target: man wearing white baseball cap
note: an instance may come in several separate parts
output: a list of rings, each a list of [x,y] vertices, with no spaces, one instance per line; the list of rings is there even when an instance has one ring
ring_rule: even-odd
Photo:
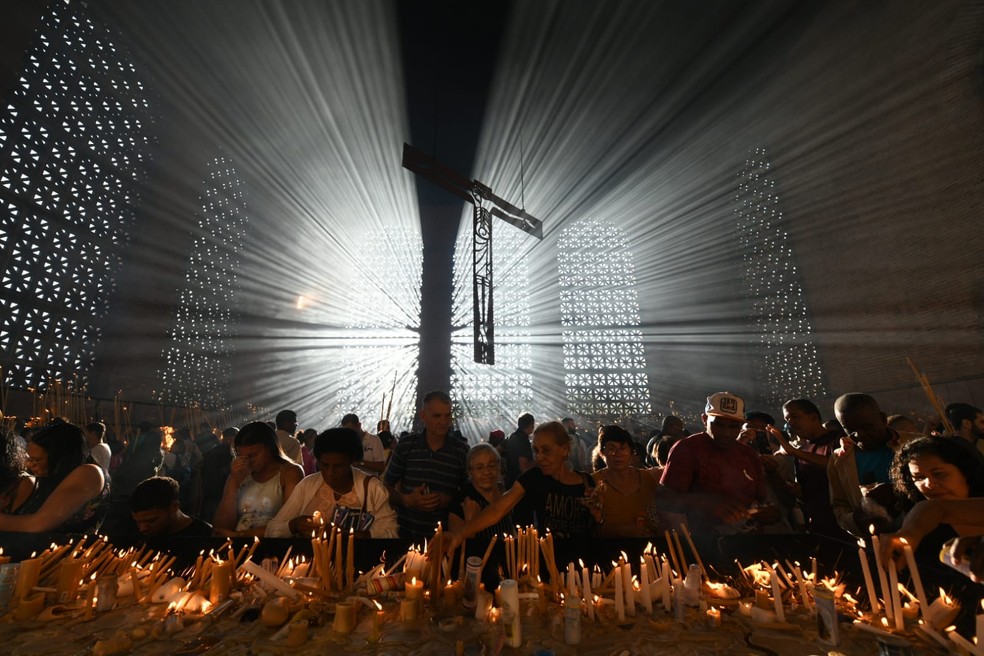
[[[709,396],[702,419],[705,425],[705,432],[694,434],[677,442],[671,450],[661,478],[661,484],[679,493],[692,494],[695,503],[688,519],[692,526],[712,527],[722,533],[762,530],[779,522],[780,516],[757,453],[754,449],[737,441],[744,422],[744,400],[731,392],[719,392]]]

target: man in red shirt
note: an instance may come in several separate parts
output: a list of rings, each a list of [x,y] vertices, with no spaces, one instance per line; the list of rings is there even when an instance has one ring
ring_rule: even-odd
[[[702,419],[706,430],[678,441],[671,450],[661,478],[661,484],[677,492],[692,495],[694,503],[688,519],[692,526],[712,527],[720,533],[759,531],[770,525],[775,529],[780,515],[769,487],[757,451],[738,441],[744,421],[744,400],[726,391],[709,396]]]

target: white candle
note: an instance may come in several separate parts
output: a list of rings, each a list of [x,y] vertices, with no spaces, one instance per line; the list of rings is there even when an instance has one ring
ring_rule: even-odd
[[[890,623],[894,620],[894,610],[892,602],[892,595],[886,575],[885,567],[882,565],[880,554],[880,542],[877,535],[872,534],[872,542],[876,565],[878,570],[879,580],[882,591],[882,596],[884,603],[885,614]]]
[[[892,593],[891,600],[893,611],[895,626],[896,630],[901,631],[905,629],[898,583],[896,570],[893,564],[889,563],[889,583]]]
[[[952,626],[951,628],[947,630],[947,636],[951,642],[963,650],[965,650],[973,656],[980,656],[984,655],[984,648],[980,648],[969,641],[957,632]]]
[[[641,590],[642,603],[648,615],[652,616],[652,603],[647,562],[642,562],[640,567]]]
[[[919,603],[920,613],[924,612],[928,607],[928,602],[915,559],[912,547],[903,538],[903,550],[916,592],[916,596]]]
[[[707,611],[708,625],[715,628],[720,627],[722,622],[721,617],[721,611],[716,608],[709,608]]]
[[[770,575],[774,602],[775,612],[778,622],[785,622],[784,606],[783,605],[779,580],[777,572],[770,566],[766,565],[768,571]]]
[[[625,613],[624,598],[622,588],[623,584],[621,567],[616,566],[614,575],[615,587],[615,601],[617,618],[619,622],[625,622]]]
[[[877,619],[879,608],[879,603],[865,551],[862,546],[858,552],[863,573],[867,592],[872,612],[872,618]]]
[[[797,580],[799,586],[803,604],[805,608],[812,611],[812,605],[809,598],[805,579],[799,565],[793,567],[793,572]],[[870,579],[870,572],[869,577]]]
[[[591,585],[588,567],[582,566],[582,586],[583,598],[585,606],[587,607],[589,619],[594,622],[595,614],[594,605],[591,590]]]
[[[632,583],[632,572],[630,564],[627,563],[622,566],[623,590],[625,597],[625,611],[628,616],[635,616],[635,600],[634,587]]]
[[[662,587],[662,603],[664,608],[664,612],[670,612],[672,603],[671,588],[669,580],[669,571],[664,567],[663,570],[663,576],[659,580]]]

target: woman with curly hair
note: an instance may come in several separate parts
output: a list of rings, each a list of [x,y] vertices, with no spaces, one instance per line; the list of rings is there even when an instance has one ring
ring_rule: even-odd
[[[902,553],[903,539],[918,550],[917,556],[934,559],[943,543],[956,536],[980,535],[979,526],[948,521],[926,522],[924,517],[930,509],[942,504],[984,496],[984,460],[976,450],[964,446],[957,438],[918,438],[905,444],[897,453],[890,473],[895,490],[902,497],[915,504],[898,532],[882,536],[883,554],[890,558]]]
[[[34,479],[25,469],[25,453],[18,444],[15,435],[9,432],[3,432],[0,436],[0,513],[11,513],[17,510],[30,495],[34,488]]]
[[[912,503],[917,503],[925,499],[962,499],[972,497],[984,496],[984,460],[975,452],[950,438],[919,438],[905,444],[896,454],[891,471],[892,482],[898,494]]]

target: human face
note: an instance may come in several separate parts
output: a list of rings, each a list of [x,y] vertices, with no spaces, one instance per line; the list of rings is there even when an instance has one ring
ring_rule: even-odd
[[[498,483],[500,471],[500,462],[496,455],[488,451],[481,451],[472,457],[468,465],[468,469],[469,477],[475,488],[481,491],[490,491],[496,489]]]
[[[972,429],[972,433],[975,437],[979,439],[984,438],[984,413],[978,413],[975,418],[973,424]]]
[[[173,501],[171,509],[158,508],[135,512],[130,513],[141,535],[148,537],[155,537],[167,534],[171,519],[178,508],[178,503]]]
[[[633,458],[634,452],[631,446],[622,442],[612,441],[608,441],[601,450],[602,455],[607,467],[613,470],[619,471],[626,470],[631,464]]]
[[[47,453],[43,448],[32,442],[27,444],[26,451],[27,456],[26,461],[27,468],[30,474],[36,477],[43,477],[47,475],[48,471],[48,458]]]
[[[427,434],[434,437],[444,437],[448,434],[452,421],[452,405],[439,399],[433,399],[422,408],[420,412],[420,417],[425,427]]]
[[[270,450],[262,444],[253,444],[240,446],[236,450],[237,457],[244,459],[248,463],[251,473],[258,473],[264,470],[273,460]]]
[[[560,445],[551,433],[545,431],[534,434],[532,445],[535,461],[545,475],[556,477],[561,474],[566,464],[570,448],[569,444]]]
[[[796,436],[805,439],[811,439],[819,432],[823,432],[823,427],[818,418],[815,414],[805,412],[800,408],[796,406],[791,406],[783,409],[783,417],[791,432]]]
[[[910,473],[917,490],[928,499],[966,499],[971,495],[965,476],[955,465],[946,462],[936,455],[930,454],[924,454],[912,459],[908,464]]]
[[[874,448],[887,443],[890,436],[885,415],[871,407],[862,407],[852,412],[837,416],[848,435],[857,433],[857,441],[864,447]]]
[[[723,443],[732,443],[736,441],[742,429],[743,421],[739,419],[719,416],[710,416],[704,415],[704,419],[707,431],[716,442]]]
[[[334,490],[346,491],[351,489],[353,480],[352,465],[352,460],[343,454],[337,453],[322,453],[318,459],[319,470],[324,481],[328,486]]]

